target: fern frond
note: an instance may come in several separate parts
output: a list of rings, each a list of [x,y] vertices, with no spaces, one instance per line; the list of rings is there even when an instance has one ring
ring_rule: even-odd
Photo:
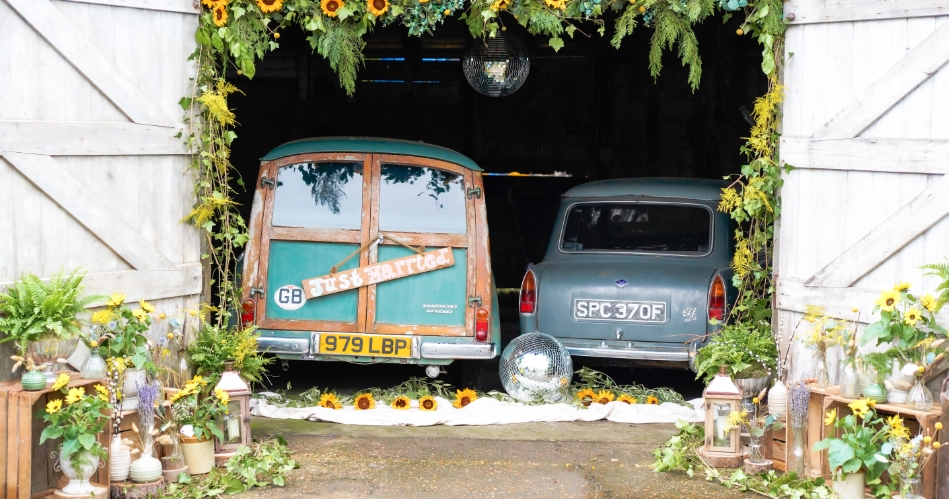
[[[637,22],[636,17],[638,13],[638,8],[633,4],[629,4],[617,19],[614,34],[611,40],[611,44],[615,49],[619,49],[623,38],[632,34],[638,23]]]

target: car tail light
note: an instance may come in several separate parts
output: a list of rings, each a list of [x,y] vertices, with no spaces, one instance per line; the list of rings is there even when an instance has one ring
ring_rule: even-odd
[[[256,303],[253,299],[249,298],[242,302],[241,323],[243,329],[254,323],[256,318]]]
[[[487,309],[482,307],[476,310],[476,326],[475,339],[479,342],[484,342],[488,340],[489,320],[489,314]]]
[[[708,306],[708,313],[709,319],[714,319],[720,321],[724,319],[725,311],[725,288],[723,279],[720,275],[716,275],[712,281],[709,291]]]
[[[519,309],[521,313],[527,313],[531,314],[535,313],[536,307],[536,290],[535,277],[532,270],[528,270],[524,276],[520,290],[519,301]]]

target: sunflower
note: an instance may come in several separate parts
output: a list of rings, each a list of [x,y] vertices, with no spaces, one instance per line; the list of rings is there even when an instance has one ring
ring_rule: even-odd
[[[566,6],[566,0],[544,0],[545,4],[550,8],[555,9],[564,10]]]
[[[70,375],[64,372],[59,374],[55,380],[51,388],[53,391],[57,391],[65,387],[70,381]]]
[[[903,292],[907,291],[911,288],[911,284],[907,282],[902,282],[894,286],[893,290],[897,291],[898,292]]]
[[[341,409],[342,405],[339,401],[335,394],[327,393],[322,395],[319,402],[319,406],[322,407],[332,409]]]
[[[369,393],[358,394],[354,401],[354,405],[356,410],[367,410],[374,409],[375,403],[373,396]]]
[[[646,400],[646,404],[654,405],[658,405],[659,403],[659,399],[653,395],[649,395]]]
[[[500,11],[507,10],[510,4],[509,0],[496,0],[489,7],[491,11],[496,13]]]
[[[398,410],[408,410],[411,406],[411,402],[409,398],[403,395],[400,395],[392,402],[391,407]]]
[[[466,406],[478,398],[476,392],[470,389],[465,389],[456,391],[456,398],[454,402],[453,401],[453,406],[457,408],[461,408]]]
[[[904,424],[903,421],[897,413],[886,420],[886,424],[889,429],[887,435],[891,438],[896,438],[909,439],[910,435],[909,431]]]
[[[227,23],[228,15],[225,2],[222,2],[215,5],[212,12],[214,24],[217,26],[223,26]]]
[[[345,6],[345,2],[342,0],[321,0],[321,8],[324,14],[329,17],[336,17],[339,9]]]
[[[837,417],[837,409],[835,408],[830,411],[830,412],[826,413],[826,415],[824,421],[824,425],[828,426],[833,424],[836,421]]]
[[[849,409],[850,408],[854,415],[862,419],[866,418],[870,410],[867,399],[860,399],[848,404]]]
[[[437,401],[433,397],[429,396],[424,396],[419,399],[419,409],[423,411],[433,411],[437,410]]]
[[[65,399],[66,404],[68,405],[72,404],[81,400],[85,394],[82,388],[77,387],[69,390],[69,391]]]
[[[895,290],[882,291],[880,298],[875,302],[883,311],[892,312],[897,304],[901,301],[900,293]]]
[[[213,8],[219,0],[201,0],[201,3],[209,8]]]
[[[109,299],[106,303],[107,307],[112,308],[118,307],[123,304],[126,299],[126,294],[116,293],[111,295]]]
[[[367,11],[376,17],[380,17],[388,11],[389,5],[388,0],[367,0]]]
[[[140,300],[139,303],[140,307],[147,312],[150,313],[154,312],[156,310],[154,306],[144,300]]]
[[[594,398],[594,401],[600,404],[606,405],[607,404],[615,399],[615,395],[611,392],[607,390],[602,390],[598,392]]]
[[[52,401],[47,404],[46,409],[47,414],[53,414],[59,411],[62,407],[62,399],[57,399]]]
[[[589,388],[585,388],[580,390],[575,393],[575,398],[586,406],[588,406],[596,396],[596,392]]]
[[[229,401],[229,394],[221,388],[215,388],[214,392],[217,397],[223,405],[227,405]]]
[[[618,402],[622,402],[628,404],[636,404],[638,403],[638,399],[627,394],[621,394],[617,399]]]
[[[100,399],[105,402],[109,402],[109,391],[102,385],[94,385]]]
[[[107,309],[96,312],[92,314],[91,321],[92,323],[97,324],[104,325],[109,323],[114,319],[115,315],[112,310]]]
[[[283,0],[256,0],[257,5],[263,13],[276,12],[280,10],[283,6]]]
[[[905,313],[904,318],[904,323],[911,326],[915,326],[918,321],[919,321],[921,317],[920,312],[915,306]]]
[[[928,312],[933,313],[935,312],[938,304],[937,300],[930,294],[925,294],[920,300],[920,305],[928,311]]]

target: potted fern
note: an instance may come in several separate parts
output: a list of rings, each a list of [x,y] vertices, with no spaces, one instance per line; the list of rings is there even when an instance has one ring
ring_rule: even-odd
[[[45,365],[47,380],[51,381],[58,366],[57,360],[71,355],[81,334],[81,326],[77,316],[89,305],[104,298],[96,295],[84,296],[82,282],[84,275],[77,271],[67,275],[63,272],[55,273],[46,283],[34,274],[29,273],[13,283],[0,295],[0,331],[6,335],[0,342],[14,342],[21,357],[31,359],[33,365]]]

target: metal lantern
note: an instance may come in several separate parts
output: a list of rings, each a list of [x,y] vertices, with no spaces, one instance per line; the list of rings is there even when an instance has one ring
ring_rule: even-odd
[[[740,409],[741,392],[722,368],[720,372],[716,375],[703,392],[706,418],[705,425],[705,443],[701,449],[703,457],[727,460],[736,460],[740,465],[742,454],[739,449],[739,430],[729,425],[728,420],[729,414]]]
[[[501,97],[509,95],[518,90],[526,80],[530,67],[530,62],[527,49],[523,43],[515,37],[499,31],[496,36],[474,41],[466,53],[463,62],[464,74],[470,86],[478,92],[489,97]]]
[[[228,411],[219,422],[225,438],[215,440],[215,458],[227,457],[235,452],[240,446],[251,443],[250,424],[250,411],[249,400],[251,391],[249,386],[233,368],[233,363],[225,363],[225,370],[215,388],[225,391],[229,396]]]

